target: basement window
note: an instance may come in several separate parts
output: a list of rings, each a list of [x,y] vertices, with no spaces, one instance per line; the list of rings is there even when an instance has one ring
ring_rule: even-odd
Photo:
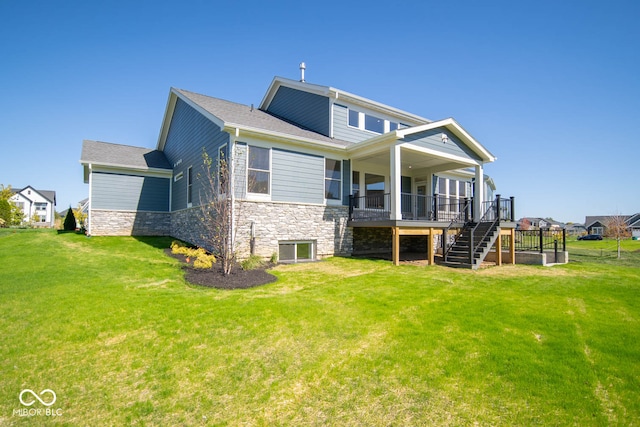
[[[316,259],[315,248],[315,241],[281,241],[279,244],[279,262],[291,263],[308,261],[312,261]]]

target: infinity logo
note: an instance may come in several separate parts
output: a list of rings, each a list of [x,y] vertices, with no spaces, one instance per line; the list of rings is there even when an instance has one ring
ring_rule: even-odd
[[[38,401],[44,405],[48,407],[52,405],[56,402],[57,397],[54,391],[50,389],[46,389],[41,391],[40,395],[37,394],[33,391],[29,389],[25,389],[20,393],[19,398],[20,402],[25,406],[30,406],[34,404],[36,400],[31,400],[30,402],[26,402],[23,400],[23,396],[25,393],[29,393]],[[49,393],[54,397],[50,403],[45,402],[40,396],[45,396],[43,395],[47,393]]]

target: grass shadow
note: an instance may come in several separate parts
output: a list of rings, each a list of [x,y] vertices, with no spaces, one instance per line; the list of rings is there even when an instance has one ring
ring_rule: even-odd
[[[140,242],[155,248],[158,249],[165,249],[170,247],[172,241],[177,240],[169,236],[131,236],[136,240]]]

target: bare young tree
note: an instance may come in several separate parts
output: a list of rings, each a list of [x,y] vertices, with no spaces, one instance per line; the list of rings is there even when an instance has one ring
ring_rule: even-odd
[[[224,275],[232,273],[236,260],[235,245],[235,233],[233,225],[233,203],[231,191],[231,171],[226,157],[221,156],[214,160],[203,148],[203,172],[197,176],[203,183],[200,195],[200,220],[204,233],[201,238],[213,248],[217,259],[221,264]]]
[[[605,224],[605,237],[614,238],[617,242],[617,258],[620,259],[621,257],[621,240],[631,237],[631,233],[627,223],[625,217],[619,214],[615,214],[608,219]]]

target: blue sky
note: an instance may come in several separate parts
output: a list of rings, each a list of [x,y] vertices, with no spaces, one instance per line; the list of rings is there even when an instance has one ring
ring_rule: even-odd
[[[402,1],[398,2],[354,1],[152,1],[66,2],[0,0],[0,76],[3,88],[0,109],[0,184],[56,191],[59,212],[89,195],[79,162],[82,140],[88,139],[155,148],[170,86],[181,88],[245,104],[259,104],[274,75],[299,79],[298,63],[307,62],[306,81],[331,86],[435,120],[453,117],[499,159],[484,170],[495,179],[500,194],[517,198],[517,216],[540,216],[581,223],[586,215],[640,212],[640,188],[635,171],[640,163],[637,128],[640,123],[640,1]]]

